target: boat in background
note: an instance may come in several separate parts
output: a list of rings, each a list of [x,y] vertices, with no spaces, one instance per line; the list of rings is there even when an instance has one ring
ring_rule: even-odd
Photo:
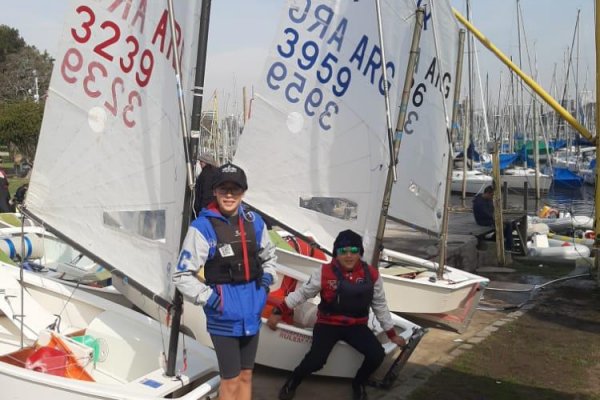
[[[0,261],[8,265],[19,267],[21,260],[25,260],[22,264],[23,268],[46,278],[59,281],[68,286],[75,287],[130,308],[133,304],[112,286],[112,274],[102,266],[63,241],[40,225],[36,225],[33,221],[19,214],[3,213],[0,217]],[[17,226],[21,223],[25,223],[23,227]]]
[[[557,238],[550,238],[545,234],[535,234],[527,242],[527,258],[530,260],[534,259],[541,262],[558,262],[573,261],[582,258],[586,258],[590,256],[590,248],[584,244],[575,243],[571,240],[564,240]]]
[[[502,184],[506,183],[509,189],[523,190],[526,182],[528,189],[535,189],[536,175],[535,169],[531,168],[515,167],[513,168],[509,168],[502,170],[500,177]],[[550,188],[552,184],[552,176],[539,172],[538,173],[540,191],[547,192]]]
[[[483,190],[488,186],[493,184],[493,178],[479,170],[467,170],[466,181],[466,193],[473,194],[477,194],[484,191]],[[452,172],[452,181],[451,192],[462,192],[464,171],[459,169],[454,169]]]

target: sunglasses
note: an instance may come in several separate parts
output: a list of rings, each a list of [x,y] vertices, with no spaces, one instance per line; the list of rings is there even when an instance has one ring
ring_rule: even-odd
[[[360,248],[355,246],[347,246],[349,247],[338,248],[337,251],[337,255],[342,255],[348,253],[354,254],[358,254],[360,252]]]
[[[230,194],[234,196],[237,196],[243,193],[243,189],[241,187],[237,186],[234,186],[230,187],[219,187],[214,190],[220,195],[223,196]]]

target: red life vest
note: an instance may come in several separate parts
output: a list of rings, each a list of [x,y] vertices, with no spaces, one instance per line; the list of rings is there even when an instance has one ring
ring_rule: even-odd
[[[318,318],[317,322],[336,325],[349,325],[366,324],[374,293],[374,285],[379,276],[378,271],[361,260],[352,271],[347,271],[333,259],[332,263],[323,265],[321,277],[321,302],[319,306]]]

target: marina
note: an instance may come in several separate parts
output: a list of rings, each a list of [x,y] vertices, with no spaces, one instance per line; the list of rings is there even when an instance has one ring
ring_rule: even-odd
[[[517,41],[494,43],[484,33],[491,11],[480,26],[469,0],[373,0],[282,0],[274,17],[274,5],[235,4],[224,17],[222,6],[206,0],[196,2],[100,0],[89,5],[71,1],[63,7],[56,49],[43,53],[20,36],[19,31],[0,19],[0,295],[0,384],[5,398],[238,400],[331,398],[424,400],[429,399],[597,399],[600,368],[598,312],[600,193],[596,188],[600,83],[591,78],[589,52],[590,17],[577,8],[574,27],[559,33],[568,45],[561,68],[555,63],[550,86],[547,64],[538,72],[537,56],[526,20],[531,12],[525,0],[515,0],[510,18],[498,9],[498,22],[511,25]],[[269,38],[260,53],[231,50],[227,69],[212,46],[223,48],[233,32],[241,44],[259,34]],[[213,77],[233,66],[256,74],[228,93]],[[488,76],[489,61],[479,62],[484,53],[510,74]],[[566,384],[558,382],[563,361]],[[595,16],[600,19],[600,0],[595,0]],[[245,9],[243,24],[235,15]]]

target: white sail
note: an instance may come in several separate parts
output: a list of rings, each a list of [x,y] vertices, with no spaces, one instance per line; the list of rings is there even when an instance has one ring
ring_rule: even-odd
[[[298,0],[287,2],[275,42],[272,47],[251,106],[251,116],[241,136],[234,162],[246,169],[249,175],[249,191],[244,199],[252,206],[303,233],[311,233],[322,246],[331,248],[336,234],[343,229],[352,229],[364,235],[367,260],[372,252],[381,207],[389,157],[380,51],[375,3],[366,1],[325,0],[313,1]],[[398,109],[415,19],[415,3],[411,0],[382,1],[383,27],[385,34],[385,49],[392,110]]]
[[[425,8],[425,22],[420,41],[420,50],[407,112],[407,117],[402,138],[397,169],[398,178],[393,187],[391,203],[388,213],[391,217],[431,232],[439,233],[441,228],[449,151],[447,132],[452,112],[455,83],[455,73],[458,48],[458,28],[448,1],[419,1]]]
[[[54,229],[155,293],[166,297],[168,268],[176,260],[181,230],[184,186],[186,181],[185,160],[179,120],[173,50],[166,2],[124,1],[105,0],[90,2],[72,2],[68,11],[49,91],[32,177],[26,202],[27,209]],[[175,2],[175,15],[179,34],[175,41],[181,54],[182,82],[191,83],[196,56],[200,2]],[[185,92],[188,107],[191,92]]]

